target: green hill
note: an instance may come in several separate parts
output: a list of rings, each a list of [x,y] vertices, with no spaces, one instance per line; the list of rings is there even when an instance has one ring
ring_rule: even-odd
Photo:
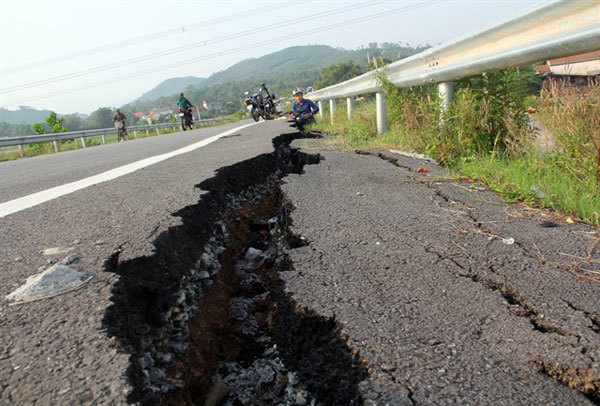
[[[167,96],[185,90],[189,86],[197,86],[202,84],[207,79],[190,76],[186,77],[172,78],[165,80],[152,89],[142,94],[136,101],[147,101],[156,99],[160,97]]]
[[[27,106],[19,106],[19,110],[11,110],[0,108],[0,122],[11,124],[32,124],[38,122],[43,122],[48,115],[50,114],[51,110],[37,110]]]
[[[323,67],[351,59],[357,63],[359,58],[351,51],[337,49],[323,45],[312,45],[310,46],[295,46],[273,53],[260,57],[247,59],[240,62],[223,71],[217,72],[210,76],[203,85],[208,86],[229,81],[241,80],[260,75],[267,77],[273,74],[289,73],[310,70],[319,70]]]
[[[184,90],[188,99],[195,105],[201,106],[202,99],[217,98],[226,108],[226,114],[243,108],[244,91],[256,92],[260,83],[266,83],[270,91],[287,97],[294,87],[305,87],[316,83],[322,68],[344,62],[352,61],[365,69],[369,58],[382,56],[393,62],[425,49],[425,47],[415,48],[397,43],[387,43],[379,44],[373,43],[368,46],[353,50],[349,50],[322,45],[295,46],[260,57],[243,60],[222,71],[216,72],[198,85],[185,88],[180,87],[170,93],[154,99],[147,97],[141,98],[121,107],[126,112],[139,111],[148,112],[152,107],[174,105],[178,91]]]

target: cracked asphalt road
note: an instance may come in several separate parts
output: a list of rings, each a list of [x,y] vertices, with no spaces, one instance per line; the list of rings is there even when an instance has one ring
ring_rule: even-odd
[[[310,241],[309,246],[290,251],[295,271],[281,273],[287,290],[298,303],[337,320],[349,342],[369,368],[370,380],[360,385],[366,404],[581,405],[598,403],[600,364],[600,285],[586,269],[600,271],[598,249],[588,261],[588,254],[598,231],[584,224],[567,224],[548,212],[504,203],[491,192],[454,179],[433,164],[387,152],[350,153],[329,149],[323,141],[296,141],[295,145],[309,153],[320,153],[324,159],[319,165],[306,166],[304,174],[285,177],[282,189],[295,209],[292,213],[294,232]],[[0,293],[3,297],[49,261],[60,260],[39,255],[42,249],[58,246],[72,247],[80,259],[76,266],[96,276],[86,288],[56,298],[9,308],[4,302],[0,308],[0,404],[123,404],[130,389],[125,376],[129,358],[102,328],[101,321],[111,301],[110,291],[119,276],[101,271],[103,262],[121,246],[123,261],[152,254],[155,237],[180,221],[170,214],[196,202],[201,193],[193,186],[214,175],[214,170],[272,151],[271,139],[290,130],[284,121],[261,124],[242,131],[242,136],[220,140],[208,146],[118,178],[0,219]],[[79,163],[91,162],[85,173],[108,169],[106,158],[119,165],[131,159],[122,147],[139,157],[182,146],[222,130],[207,129],[177,138],[166,136],[114,146],[100,147],[11,164],[0,164],[2,171],[14,166],[16,176],[4,184],[15,195],[19,174],[34,174],[26,162],[40,162],[48,171],[51,185],[80,177],[61,168],[58,161],[72,155]],[[42,181],[21,188],[27,194],[45,187]],[[415,173],[417,166],[428,167],[430,177]],[[543,221],[554,221],[559,227],[541,227]],[[508,237],[515,239],[510,246],[501,241]]]
[[[286,177],[283,189],[287,199],[293,203],[293,231],[310,241],[309,246],[293,250],[291,257],[296,271],[282,274],[288,290],[299,303],[338,320],[349,338],[349,345],[359,351],[368,366],[375,387],[366,398],[368,404],[579,405],[598,403],[600,363],[600,282],[576,277],[570,270],[574,263],[586,258],[598,232],[587,225],[565,223],[548,212],[506,203],[482,187],[447,177],[443,170],[433,164],[387,152],[351,153],[325,149],[319,141],[296,141],[306,152],[319,152],[324,158],[320,165],[305,167],[305,174]],[[417,166],[426,166],[432,176],[417,175]],[[554,221],[558,227],[542,227],[542,221]],[[588,396],[566,384],[588,391]],[[515,239],[510,246],[502,239]]]
[[[241,130],[239,136],[219,140],[207,146],[150,166],[125,176],[89,187],[0,219],[0,364],[0,404],[74,405],[79,404],[123,404],[131,388],[126,378],[129,357],[114,339],[108,338],[102,323],[106,309],[111,305],[111,289],[118,279],[117,275],[103,271],[104,261],[121,247],[123,260],[149,255],[154,251],[153,241],[160,233],[181,222],[173,213],[189,205],[195,204],[202,193],[195,185],[213,176],[215,170],[273,150],[271,139],[279,133],[265,129],[266,122]],[[236,123],[182,133],[178,133],[21,160],[1,163],[0,202],[78,179],[161,153],[172,151],[243,124]],[[74,267],[95,276],[84,288],[68,294],[19,306],[9,307],[3,297],[23,283],[26,278],[59,261],[66,255],[44,256],[40,251],[51,247],[69,247],[79,258]]]

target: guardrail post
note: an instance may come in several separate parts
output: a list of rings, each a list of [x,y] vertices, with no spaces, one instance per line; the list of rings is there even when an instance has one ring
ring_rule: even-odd
[[[22,159],[24,155],[23,150],[23,145],[19,145],[18,148],[19,146],[19,152]]]
[[[331,99],[329,100],[330,110],[330,116],[331,122],[333,125],[333,121],[335,116],[335,99]]]
[[[139,138],[137,136],[137,130],[134,130],[134,135],[135,139]]]
[[[160,135],[160,132],[158,127],[157,126],[156,131],[157,135]]]
[[[320,119],[323,119],[324,115],[323,110],[323,104],[321,100],[318,101],[319,115]]]
[[[149,136],[149,132],[147,128],[144,130],[146,131],[146,135]]]
[[[454,88],[455,82],[441,82],[438,86],[438,91],[441,102],[441,107],[444,112],[448,110],[449,105],[453,99],[454,93]]]
[[[352,120],[353,116],[354,100],[354,98],[352,97],[347,97],[347,115],[349,120]]]
[[[376,93],[376,110],[377,132],[379,134],[384,134],[387,128],[386,105],[385,95],[383,91],[381,91]]]
[[[83,147],[84,150],[86,147],[86,145],[84,137],[81,137],[81,140]]]
[[[105,139],[105,135],[103,134],[101,135],[102,143],[103,144],[107,143],[106,142]]]
[[[58,145],[56,139],[54,142],[53,140],[54,150],[55,148],[55,153],[59,152],[58,151]]]

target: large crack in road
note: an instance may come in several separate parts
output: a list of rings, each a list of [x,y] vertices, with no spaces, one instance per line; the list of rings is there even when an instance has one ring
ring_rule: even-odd
[[[289,173],[301,173],[305,164],[318,164],[320,156],[306,154],[288,146],[299,134],[286,134],[273,139],[274,151],[218,170],[217,175],[197,185],[206,192],[196,205],[187,207],[174,214],[182,218],[182,225],[171,228],[156,238],[154,255],[121,262],[119,248],[105,264],[105,270],[119,274],[120,279],[113,289],[113,304],[106,312],[104,323],[109,335],[117,338],[123,350],[130,354],[129,380],[134,388],[127,401],[145,404],[305,404],[359,404],[358,383],[367,376],[357,353],[349,348],[334,318],[327,318],[297,304],[285,291],[278,273],[293,271],[293,266],[285,250],[306,244],[302,237],[289,233],[289,209],[279,189],[280,180]]]
[[[197,203],[173,213],[183,222],[156,236],[154,255],[122,261],[117,249],[104,268],[121,276],[113,291],[113,305],[105,313],[104,326],[130,357],[128,377],[133,389],[127,401],[147,404],[265,405],[270,404],[432,404],[463,401],[467,404],[514,399],[531,389],[526,399],[559,402],[570,396],[569,387],[580,392],[577,404],[598,403],[598,315],[588,300],[595,287],[575,284],[558,264],[555,252],[530,242],[527,233],[516,233],[512,217],[522,219],[489,195],[450,179],[418,177],[411,164],[378,152],[358,151],[365,161],[357,165],[348,153],[306,153],[290,146],[300,134],[285,134],[273,140],[274,151],[218,170],[216,175],[198,185],[204,192]],[[385,168],[374,169],[373,156],[397,167],[397,179],[386,178]],[[550,265],[555,285],[566,291],[556,301],[555,287],[538,275]],[[394,222],[378,211],[383,201],[393,208],[400,203]],[[501,241],[512,232],[515,239],[509,247]],[[321,164],[310,168],[310,180],[304,173],[306,164]],[[571,236],[571,231],[558,228],[556,233]],[[300,217],[301,229],[291,223]],[[357,183],[363,190],[351,191]]]

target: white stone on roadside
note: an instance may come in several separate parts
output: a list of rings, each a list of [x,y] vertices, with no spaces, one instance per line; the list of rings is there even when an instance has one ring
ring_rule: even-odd
[[[43,255],[47,256],[60,255],[66,254],[74,250],[74,248],[72,247],[54,247],[50,248],[47,248],[42,251]]]
[[[510,245],[514,244],[515,240],[513,238],[509,237],[508,238],[504,238],[503,237],[502,242],[507,245]]]
[[[11,302],[17,302],[32,301],[58,295],[70,290],[78,288],[90,279],[90,275],[61,264],[57,264],[46,270],[38,274],[29,277],[24,285],[18,288],[6,296],[6,299]]]

